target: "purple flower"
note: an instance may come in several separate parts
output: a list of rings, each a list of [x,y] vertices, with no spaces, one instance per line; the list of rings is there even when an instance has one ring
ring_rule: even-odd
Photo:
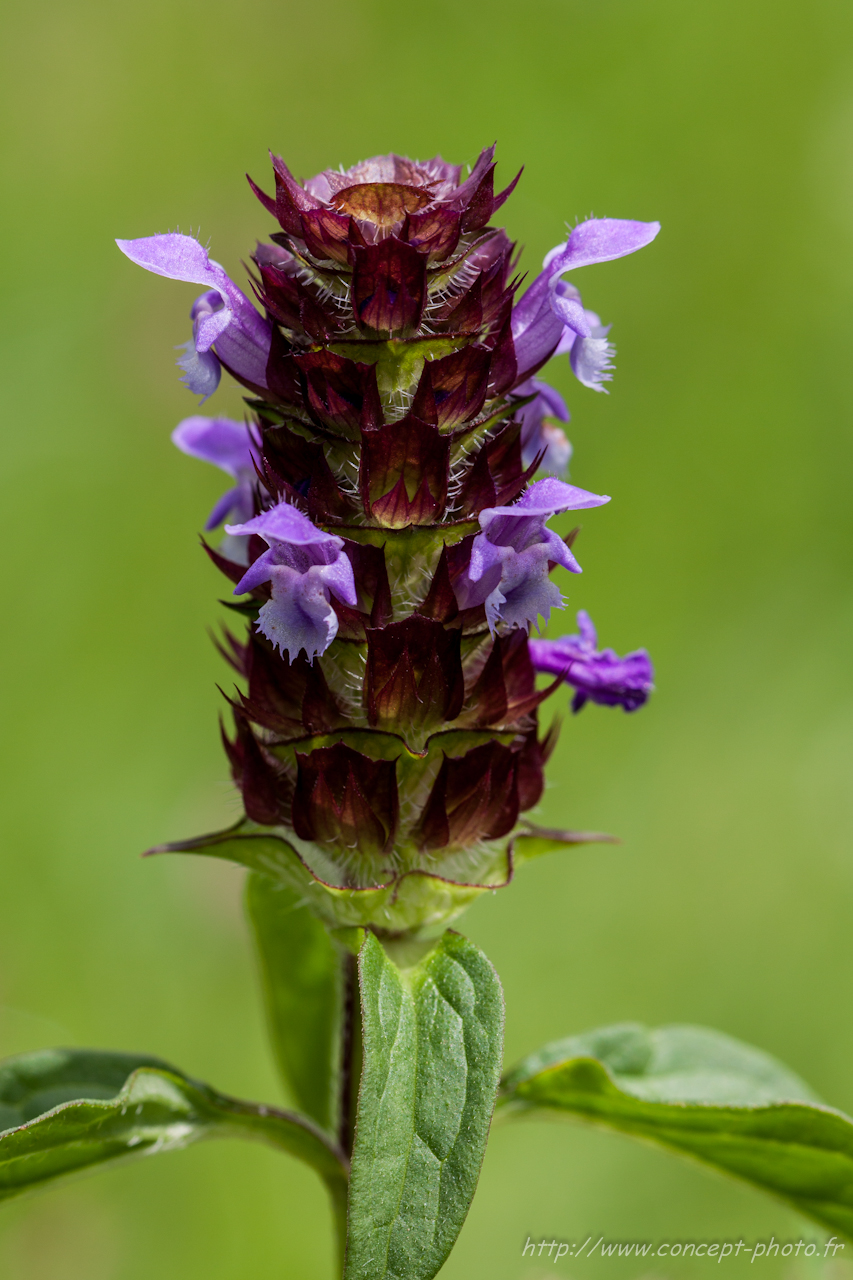
[[[520,411],[522,460],[525,468],[531,466],[537,457],[541,456],[539,468],[553,475],[565,476],[572,451],[572,447],[563,430],[547,419],[551,417],[567,423],[570,419],[569,411],[560,393],[543,381],[531,377],[527,382],[515,388],[514,394],[521,396],[536,396]]]
[[[556,640],[529,640],[530,657],[536,670],[560,676],[576,690],[571,707],[577,713],[589,700],[602,705],[621,705],[628,713],[644,705],[653,687],[653,668],[646,650],[641,649],[620,657],[611,649],[597,650],[597,633],[586,611],[579,611],[577,619],[580,634],[564,636]]]
[[[519,376],[533,373],[566,342],[563,350],[574,349],[576,338],[597,343],[606,342],[606,333],[596,315],[584,310],[577,290],[560,279],[568,270],[625,256],[638,250],[652,241],[660,230],[660,224],[611,219],[591,219],[574,228],[567,242],[556,247],[546,256],[542,270],[512,312],[512,331]],[[584,384],[600,390],[603,372],[611,367],[609,362],[612,351],[598,347],[586,348],[581,345],[572,364],[574,372]]]
[[[459,607],[463,610],[484,604],[489,628],[493,633],[499,620],[508,628],[525,627],[535,623],[540,613],[547,622],[552,607],[560,607],[563,603],[559,590],[549,577],[549,561],[555,562],[578,574],[581,569],[565,542],[545,525],[550,516],[563,511],[596,507],[610,501],[609,497],[596,495],[551,477],[532,484],[515,505],[483,509],[480,514],[481,533],[474,538],[468,570],[455,583],[454,589]]]
[[[238,482],[221,497],[214,507],[205,525],[205,530],[211,530],[230,515],[239,521],[250,520],[254,509],[253,489],[256,476],[255,465],[260,444],[257,428],[225,418],[211,418],[197,415],[184,419],[174,430],[171,437],[174,444],[187,455],[215,465]]]
[[[318,528],[304,515],[286,502],[281,503],[244,523],[224,526],[229,535],[258,535],[268,543],[269,549],[254,561],[235,588],[234,595],[250,591],[267,582],[271,583],[272,597],[260,610],[257,624],[260,631],[292,662],[303,648],[309,661],[326,650],[337,634],[338,620],[330,599],[330,592],[349,606],[356,606],[357,598],[351,564],[345,553],[343,540]]]
[[[116,240],[117,245],[133,262],[158,275],[207,286],[207,291],[197,299],[192,308],[193,336],[178,364],[186,372],[183,380],[190,390],[207,398],[217,387],[220,376],[220,361],[241,380],[266,389],[266,368],[271,342],[271,325],[257,311],[245,295],[230,279],[222,267],[209,259],[208,251],[194,238],[176,233],[169,233],[132,240]]]
[[[191,392],[202,397],[200,405],[219,387],[221,368],[218,357],[212,349],[199,349],[199,342],[204,342],[203,329],[209,317],[222,309],[222,299],[216,291],[212,290],[200,296],[193,304],[190,314],[193,325],[193,338],[178,347],[183,353],[175,363],[184,371],[181,381]]]

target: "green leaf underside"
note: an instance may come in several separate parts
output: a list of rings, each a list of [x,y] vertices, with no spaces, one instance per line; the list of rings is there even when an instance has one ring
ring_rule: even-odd
[[[309,1121],[292,1114],[226,1097],[153,1057],[82,1050],[54,1049],[21,1055],[0,1064],[0,1200],[42,1185],[60,1176],[107,1162],[182,1148],[204,1137],[233,1136],[258,1139],[307,1162],[324,1178],[335,1196],[346,1177],[346,1166],[333,1144]]]
[[[457,1238],[473,1196],[485,1148],[499,1074],[503,1025],[503,999],[499,981],[489,961],[466,939],[448,932],[417,966],[406,970],[397,969],[373,934],[367,934],[359,958],[363,1018],[364,1058],[352,1167],[345,1280],[428,1280],[437,1273]]]
[[[539,1110],[570,1114],[679,1151],[772,1193],[816,1221],[853,1239],[853,1120],[823,1105],[800,1079],[768,1055],[719,1033],[686,1025],[649,1030],[633,1023],[601,1029],[546,1046],[508,1073],[503,1083],[501,1103],[519,1115]]]
[[[340,1119],[340,1085],[345,951],[331,939],[326,928],[294,890],[254,872],[247,878],[246,903],[256,940],[271,1039],[279,1070],[298,1107],[331,1135],[338,1135]]]

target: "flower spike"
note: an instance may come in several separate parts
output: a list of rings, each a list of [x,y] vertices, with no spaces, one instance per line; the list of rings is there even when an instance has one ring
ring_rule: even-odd
[[[274,194],[251,185],[273,225],[254,251],[251,290],[245,294],[195,238],[174,233],[118,243],[128,258],[152,272],[201,286],[191,312],[192,334],[179,359],[187,388],[205,398],[216,389],[223,369],[251,392],[249,424],[197,414],[181,421],[172,438],[181,451],[219,467],[232,481],[206,521],[209,531],[225,521],[223,541],[205,550],[233,585],[232,610],[247,620],[247,635],[224,648],[240,684],[229,701],[236,729],[224,742],[251,827],[244,834],[289,850],[281,874],[329,924],[366,924],[381,932],[403,935],[446,923],[475,895],[512,879],[513,852],[531,828],[521,816],[539,803],[556,730],[539,734],[539,707],[564,681],[573,687],[575,710],[588,700],[635,710],[650,695],[652,672],[645,650],[625,656],[597,648],[593,625],[579,614],[580,634],[552,642],[529,637],[564,602],[551,571],[581,572],[570,545],[549,526],[553,515],[603,506],[610,499],[567,482],[569,408],[538,371],[553,355],[567,355],[576,380],[596,393],[606,389],[614,363],[609,331],[567,275],[576,268],[631,254],[656,237],[658,224],[590,218],[547,256],[541,273],[523,290],[513,243],[493,219],[519,179],[495,191],[495,147],[482,150],[469,174],[438,156],[420,162],[390,153],[298,182],[282,158],[273,155]],[[537,688],[537,671],[551,674],[551,684]]]

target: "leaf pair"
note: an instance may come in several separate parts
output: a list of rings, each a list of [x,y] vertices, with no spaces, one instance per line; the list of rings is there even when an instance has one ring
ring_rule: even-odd
[[[228,1098],[153,1058],[70,1050],[36,1052],[0,1064],[0,1199],[99,1163],[186,1146],[204,1137],[229,1135],[259,1139],[305,1161],[322,1176],[333,1198],[346,1280],[430,1280],[442,1266],[462,1226],[476,1187],[498,1085],[504,1004],[495,970],[473,944],[450,931],[434,944],[381,944],[373,934],[353,929],[334,939],[287,887],[253,874],[247,900],[257,936],[276,1057],[303,1115]],[[693,1027],[644,1028],[628,1023],[557,1042],[533,1054],[505,1076],[500,1092],[500,1113],[510,1117],[539,1112],[576,1117],[657,1143],[771,1192],[821,1224],[853,1239],[853,1120],[821,1104],[802,1081],[767,1055],[720,1034]]]

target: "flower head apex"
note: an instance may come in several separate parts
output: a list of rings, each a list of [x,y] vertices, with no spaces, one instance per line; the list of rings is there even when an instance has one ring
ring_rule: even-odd
[[[230,515],[239,521],[249,520],[253,511],[253,489],[255,478],[255,463],[258,459],[260,444],[257,428],[225,418],[213,418],[196,415],[183,420],[172,432],[172,441],[183,453],[216,466],[238,482],[221,497],[214,507],[205,525],[206,530],[213,529]]]
[[[184,381],[191,391],[206,398],[218,386],[220,362],[241,381],[255,388],[266,388],[266,368],[271,342],[271,327],[219,264],[210,260],[208,252],[195,238],[177,233],[169,233],[132,240],[116,240],[117,245],[130,260],[152,273],[205,286],[206,290],[192,307],[193,337],[178,362],[184,370]]]
[[[462,169],[437,157],[421,162],[392,154],[366,159],[346,170],[326,170],[300,185],[280,157],[272,156],[277,189],[274,199],[251,182],[255,192],[287,233],[299,236],[310,248],[322,250],[321,256],[335,257],[343,242],[372,244],[399,233],[405,224],[407,241],[444,257],[457,244],[460,234],[486,227],[494,213],[512,193],[518,177],[502,192],[494,194],[494,146],[484,149],[467,179],[460,181]],[[351,217],[358,231],[352,238],[348,224]]]
[[[593,508],[609,502],[609,497],[590,493],[552,477],[533,483],[516,504],[484,509],[480,514],[481,533],[474,538],[467,572],[458,579],[454,587],[459,608],[466,609],[483,603],[489,628],[494,632],[499,622],[509,629],[534,625],[540,615],[547,622],[551,609],[562,605],[562,595],[549,577],[549,562],[560,564],[571,572],[580,573],[581,569],[565,542],[546,523],[552,515],[569,510]]]
[[[530,657],[536,670],[561,677],[575,689],[572,708],[576,713],[589,701],[608,706],[622,706],[626,712],[635,711],[646,702],[653,688],[653,666],[646,650],[641,649],[620,657],[611,649],[597,650],[597,631],[586,611],[580,611],[577,616],[579,634],[564,636],[556,640],[529,640]]]
[[[292,662],[303,648],[309,661],[326,651],[338,632],[338,619],[331,602],[331,594],[350,607],[358,602],[351,563],[344,551],[344,540],[318,528],[296,508],[285,502],[281,502],[247,522],[224,526],[228,534],[238,536],[257,535],[267,542],[269,549],[254,561],[235,588],[235,594],[253,591],[269,582],[272,597],[260,608],[257,627]]]

